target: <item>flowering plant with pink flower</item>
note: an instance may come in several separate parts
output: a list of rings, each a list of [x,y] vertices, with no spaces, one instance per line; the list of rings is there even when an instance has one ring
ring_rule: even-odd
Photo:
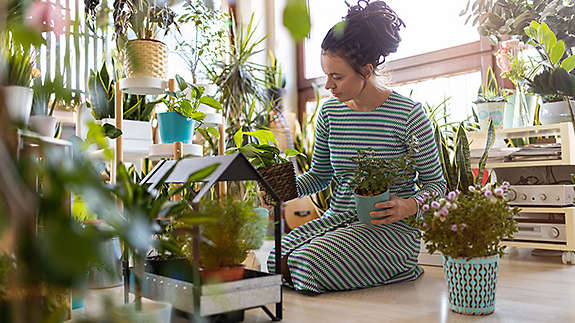
[[[499,243],[504,239],[512,239],[513,234],[517,231],[517,225],[514,217],[519,215],[519,209],[515,207],[510,207],[504,197],[509,185],[506,181],[501,184],[488,184],[484,187],[478,186],[470,186],[468,193],[461,193],[457,190],[450,192],[445,196],[425,194],[422,203],[420,215],[409,218],[410,225],[420,229],[422,238],[426,243],[427,248],[430,253],[437,251],[454,258],[463,257],[467,258],[497,255],[503,256],[503,248]]]

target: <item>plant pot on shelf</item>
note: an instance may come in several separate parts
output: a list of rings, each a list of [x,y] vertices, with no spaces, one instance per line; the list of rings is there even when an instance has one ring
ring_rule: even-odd
[[[476,103],[477,107],[477,114],[479,121],[481,130],[487,130],[489,126],[489,121],[491,120],[495,128],[499,128],[503,127],[505,115],[505,108],[506,102],[485,102],[481,103]]]
[[[153,143],[152,128],[151,123],[148,121],[122,120],[122,139],[124,147],[124,153],[128,153],[147,152]],[[97,121],[102,125],[106,123],[116,126],[116,119],[112,118],[108,118]],[[111,139],[107,138],[110,147],[116,147]]]
[[[164,259],[158,258],[148,257],[145,262],[145,271],[149,273],[183,281],[193,281],[193,271],[192,267],[186,258],[172,258]]]
[[[498,254],[493,256],[469,258],[455,258],[443,256],[443,265],[445,277],[448,285],[450,306],[452,311],[463,314],[472,315],[485,315],[493,313],[495,309],[495,296],[499,258]]]
[[[357,212],[360,222],[369,225],[373,225],[370,220],[378,220],[384,217],[371,217],[370,213],[374,211],[379,211],[384,209],[380,208],[376,208],[375,205],[376,203],[388,201],[390,197],[390,192],[388,190],[380,194],[371,196],[366,196],[360,195],[356,193],[354,194]]]
[[[298,197],[296,185],[296,180],[295,169],[292,162],[286,162],[277,164],[267,168],[263,168],[257,169],[267,183],[269,184],[276,194],[280,197],[282,201],[288,201]],[[265,199],[268,204],[272,204],[274,201],[271,194],[266,194]],[[260,189],[263,190],[263,184],[260,182]]]
[[[219,268],[217,269],[204,269],[200,270],[200,275],[203,282],[227,282],[240,280],[243,278],[245,270],[245,265],[235,265],[237,266]]]
[[[32,130],[43,136],[52,138],[56,135],[57,125],[58,124],[57,119],[51,116],[45,115],[34,115],[30,117],[30,126]]]
[[[153,301],[142,302],[142,307],[141,311],[136,311],[134,303],[131,303],[119,306],[112,309],[111,314],[115,322],[143,322],[147,323],[166,322],[170,322],[171,318],[172,306],[170,303]]]
[[[129,40],[126,44],[126,78],[152,78],[165,79],[167,74],[167,48],[165,44],[156,40],[134,39],[136,40]]]
[[[181,142],[184,144],[191,144],[193,140],[193,136],[196,125],[196,121],[183,116],[176,112],[163,112],[157,114],[158,119],[161,143],[170,144],[176,142]]]
[[[555,102],[543,103],[540,109],[539,114],[539,121],[544,125],[571,121],[571,117],[569,111],[569,106],[567,101],[559,101]],[[571,99],[571,107],[575,114],[575,101]]]
[[[5,103],[8,114],[14,122],[20,122],[27,126],[28,123],[32,105],[33,95],[33,91],[30,87],[14,86],[7,86],[2,88],[4,93]]]

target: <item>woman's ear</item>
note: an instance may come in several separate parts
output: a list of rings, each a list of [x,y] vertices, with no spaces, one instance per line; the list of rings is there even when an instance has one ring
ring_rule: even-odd
[[[372,64],[366,64],[360,68],[360,72],[362,76],[366,79],[369,79],[374,73],[374,69]]]

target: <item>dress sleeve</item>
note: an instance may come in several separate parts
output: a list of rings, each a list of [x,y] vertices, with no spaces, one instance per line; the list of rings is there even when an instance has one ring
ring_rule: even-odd
[[[329,148],[328,144],[329,132],[329,125],[325,110],[325,107],[322,107],[316,121],[316,126],[314,147],[311,164],[309,171],[303,174],[297,178],[296,183],[298,195],[299,198],[316,193],[325,189],[330,185],[334,172],[331,165]]]
[[[418,150],[414,157],[415,164],[415,168],[418,174],[418,178],[421,185],[420,189],[412,196],[416,201],[418,205],[418,216],[420,212],[420,208],[423,198],[425,192],[432,194],[436,191],[441,197],[445,194],[447,186],[443,175],[443,171],[439,160],[437,147],[435,142],[431,123],[420,104],[416,104],[410,113],[407,123],[407,136],[406,140],[409,140],[412,136],[416,137],[419,143]]]

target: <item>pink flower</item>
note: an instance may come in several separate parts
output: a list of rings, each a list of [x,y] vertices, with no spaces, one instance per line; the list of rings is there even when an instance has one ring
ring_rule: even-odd
[[[425,198],[426,199],[430,197],[430,194],[428,192],[424,192],[422,195],[424,199]]]
[[[456,192],[452,191],[453,192],[449,192],[447,196],[450,201],[454,201],[457,196]]]
[[[502,186],[507,186],[507,187],[511,184],[507,181],[504,181],[502,184]]]
[[[66,32],[66,28],[70,22],[66,20],[65,10],[61,5],[50,1],[44,1],[38,0],[29,5],[27,13],[28,25],[40,32],[52,31],[56,34],[62,34]]]
[[[511,39],[509,40],[503,41],[500,43],[501,47],[501,49],[509,50],[513,50],[513,49],[518,47],[520,43],[518,39]]]
[[[500,188],[496,188],[494,191],[495,194],[498,195],[503,195],[503,189]]]
[[[427,227],[428,226],[427,223],[423,222],[422,225],[423,227]]]
[[[429,205],[426,204],[421,207],[422,211],[428,211],[429,209]]]
[[[466,224],[464,223],[460,224],[461,231],[462,229],[463,231],[466,227]]]
[[[484,192],[485,197],[491,197],[493,193],[492,192],[487,190],[487,191]]]
[[[452,231],[456,232],[458,229],[457,224],[453,224],[451,227],[451,231]]]
[[[441,208],[440,212],[443,216],[447,216],[449,213],[448,209],[444,207],[445,208]]]
[[[435,209],[439,209],[440,207],[440,203],[436,201],[434,201],[431,203],[431,207]]]
[[[496,62],[498,67],[505,73],[510,71],[511,69],[511,62],[509,56],[505,54],[499,54],[501,55],[496,55]]]

